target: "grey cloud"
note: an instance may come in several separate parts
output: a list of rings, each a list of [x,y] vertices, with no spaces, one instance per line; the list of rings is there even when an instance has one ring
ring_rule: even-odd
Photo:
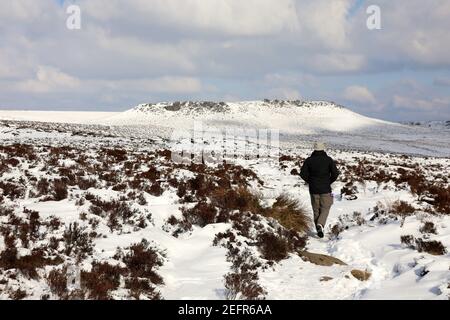
[[[328,75],[343,77],[357,75],[367,75],[406,69],[416,71],[438,69],[448,72],[450,65],[449,46],[450,12],[448,0],[433,0],[426,3],[418,0],[400,1],[377,0],[372,2],[381,6],[383,30],[370,32],[365,25],[367,17],[364,4],[355,14],[349,12],[355,0],[247,0],[151,0],[80,0],[75,3],[82,7],[82,30],[70,31],[65,28],[66,11],[53,0],[5,0],[0,5],[0,103],[5,106],[34,105],[77,106],[90,105],[130,106],[141,100],[191,98],[222,99],[227,97],[310,96],[313,91],[320,98],[341,99],[338,82],[335,87],[320,88],[321,81]],[[393,96],[403,97],[414,91],[411,99],[422,100],[428,94],[432,103],[440,103],[448,98],[427,88],[395,84],[382,90],[368,89],[382,107],[394,106]],[[438,86],[448,85],[443,76],[433,82]],[[354,105],[362,111],[371,109],[360,102]],[[42,78],[42,68],[47,71],[47,78]],[[60,79],[68,85],[60,85],[56,79]]]
[[[434,78],[433,84],[437,86],[441,86],[445,87],[449,86],[450,88],[450,77],[440,77],[435,79]]]

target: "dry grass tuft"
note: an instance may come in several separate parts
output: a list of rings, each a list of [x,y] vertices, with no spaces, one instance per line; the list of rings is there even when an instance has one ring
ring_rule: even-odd
[[[265,215],[273,218],[277,220],[281,225],[287,229],[292,229],[300,233],[306,233],[310,229],[311,223],[311,219],[308,217],[307,212],[303,205],[297,200],[286,194],[281,194],[276,200],[272,207],[266,211]]]

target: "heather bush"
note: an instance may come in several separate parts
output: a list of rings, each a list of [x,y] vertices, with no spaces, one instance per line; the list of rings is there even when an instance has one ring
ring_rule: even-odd
[[[0,204],[0,217],[5,216],[9,216],[13,214],[14,212],[14,210],[10,207],[5,206]]]
[[[81,190],[86,190],[90,188],[96,188],[97,186],[97,180],[93,178],[88,178],[78,177],[77,182],[78,185]]]
[[[4,152],[5,153],[10,157],[22,158],[26,159],[30,161],[36,160],[37,157],[35,153],[34,147],[31,145],[15,143],[15,144],[10,145],[6,145],[0,146],[0,151]]]
[[[225,299],[230,300],[242,299],[249,300],[263,300],[267,292],[257,283],[259,279],[257,270],[261,265],[256,259],[250,250],[246,249],[241,252],[230,250],[226,259],[232,263],[231,267],[232,271],[224,276],[225,294]]]
[[[447,253],[447,251],[445,247],[442,243],[442,242],[434,240],[427,241],[420,238],[416,240],[416,247],[419,252],[426,252],[433,255],[443,255]]]
[[[22,300],[28,296],[26,295],[28,295],[26,291],[19,288],[18,289],[10,291],[9,294],[10,298],[13,300]]]
[[[415,249],[415,241],[414,236],[410,235],[402,235],[400,238],[402,244],[406,247],[411,249]]]
[[[147,278],[151,280],[151,282],[158,285],[163,283],[162,278],[156,273],[156,269],[162,265],[165,254],[152,247],[146,240],[142,240],[141,242],[130,246],[129,251],[122,259],[132,276],[139,277]]]
[[[122,267],[116,266],[111,265],[106,262],[99,262],[96,261],[92,263],[91,271],[81,271],[81,284],[83,288],[87,291],[87,298],[91,299],[100,300],[107,300],[111,299],[110,293],[118,288],[120,284],[120,276],[124,272]]]
[[[344,228],[341,223],[337,223],[331,228],[330,235],[330,239],[333,240],[339,239],[339,235],[344,231]]]
[[[66,180],[60,179],[55,179],[53,182],[53,199],[56,201],[60,201],[66,199],[68,195],[68,191],[67,184]]]
[[[62,299],[66,298],[68,293],[67,284],[68,279],[67,278],[67,268],[66,266],[61,269],[52,269],[46,277],[46,280],[51,292],[55,295]]]
[[[402,227],[407,216],[409,216],[415,213],[417,211],[416,210],[413,206],[406,202],[402,200],[397,200],[390,204],[389,204],[387,209],[390,214],[392,214],[401,218],[401,225]]]
[[[450,186],[446,187],[445,187],[441,185],[430,185],[427,191],[428,192],[428,196],[432,198],[433,199],[431,203],[434,207],[436,212],[438,213],[445,214],[450,214]]]
[[[428,241],[421,238],[416,239],[411,235],[405,235],[401,237],[401,243],[407,247],[411,249],[415,249],[420,252],[425,252],[434,255],[443,255],[447,253],[445,246],[440,241],[434,240],[430,240]]]
[[[127,151],[122,149],[104,149],[103,151],[105,155],[106,155],[113,158],[114,160],[119,162],[126,161],[127,159]]]
[[[17,167],[20,163],[21,162],[17,159],[15,158],[12,158],[4,160],[4,164],[8,165],[12,167]]]
[[[60,264],[63,261],[59,258],[50,259],[45,256],[44,250],[40,249],[33,249],[30,255],[27,255],[18,257],[18,253],[17,249],[14,245],[8,247],[2,252],[0,254],[0,267],[6,270],[11,269],[15,269],[19,270],[22,274],[30,278],[35,279],[39,278],[37,270],[38,269],[45,267],[43,266]]]
[[[341,195],[345,197],[348,200],[353,200],[357,199],[357,198],[356,194],[358,193],[358,189],[357,188],[353,183],[353,181],[348,181],[341,189]]]
[[[130,295],[136,299],[139,299],[142,293],[146,298],[156,300],[161,299],[160,293],[156,290],[156,286],[164,284],[162,277],[156,272],[159,267],[163,265],[163,260],[165,257],[165,253],[158,250],[150,245],[149,242],[144,239],[139,243],[132,245],[126,250],[129,252],[123,255],[119,253],[115,258],[121,258],[126,267],[128,273],[126,274],[125,287],[130,290]]]
[[[216,207],[210,204],[205,201],[200,201],[193,207],[189,209],[184,206],[182,209],[183,218],[189,223],[187,224],[196,225],[202,227],[216,222],[217,211]]]
[[[161,183],[159,182],[155,182],[148,188],[146,188],[146,191],[150,194],[158,197],[162,195],[164,191],[165,190],[161,187]]]
[[[67,227],[63,234],[63,239],[65,246],[65,255],[76,255],[80,259],[84,258],[88,255],[92,253],[93,247],[92,240],[87,232],[85,227],[82,227],[76,222],[70,223],[68,229]]]
[[[125,279],[125,288],[129,290],[130,296],[137,300],[139,300],[143,294],[147,298],[153,300],[161,300],[162,298],[160,292],[156,290],[156,288],[152,285],[150,281],[146,279],[142,279],[134,277]]]
[[[436,234],[437,234],[436,228],[433,222],[429,221],[425,221],[422,226],[421,226],[419,230],[421,233]]]
[[[50,185],[49,181],[45,178],[40,178],[38,181],[37,186],[38,196],[43,196],[48,194],[50,190]]]
[[[0,181],[0,189],[2,189],[2,192],[3,196],[7,197],[14,201],[15,200],[20,198],[24,198],[25,194],[25,187],[22,185],[17,183],[4,181]]]
[[[289,245],[286,239],[275,234],[270,232],[266,232],[259,235],[258,242],[258,246],[264,259],[277,262],[286,258],[287,258],[288,254]]]

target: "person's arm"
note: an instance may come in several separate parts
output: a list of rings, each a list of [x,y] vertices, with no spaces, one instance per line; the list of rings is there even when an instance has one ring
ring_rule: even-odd
[[[301,168],[300,175],[300,176],[305,182],[309,184],[309,171],[308,160],[305,160]]]
[[[330,175],[330,179],[331,183],[335,182],[337,179],[340,173],[336,165],[334,160],[331,159]]]

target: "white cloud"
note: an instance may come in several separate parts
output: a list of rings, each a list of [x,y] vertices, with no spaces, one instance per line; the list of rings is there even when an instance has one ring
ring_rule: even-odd
[[[356,72],[362,69],[365,65],[366,61],[364,55],[354,54],[344,54],[331,52],[326,54],[317,54],[311,59],[309,69],[319,73],[350,72]]]
[[[133,79],[111,80],[89,80],[81,81],[55,68],[47,66],[40,66],[36,74],[35,78],[18,82],[13,85],[14,90],[26,93],[46,93],[68,91],[80,93],[87,92],[102,92],[109,91],[113,93],[117,91],[127,92],[131,93],[136,92],[159,93],[171,93],[175,94],[182,93],[184,94],[200,92],[202,90],[210,90],[204,87],[199,79],[193,77],[173,76],[169,76],[154,78]],[[112,97],[110,93],[108,97]]]
[[[123,36],[115,36],[110,34],[101,28],[95,30],[96,43],[101,51],[110,53],[117,56],[117,60],[121,57],[126,57],[129,63],[134,63],[137,61],[145,66],[150,64],[160,69],[171,69],[175,68],[178,70],[189,71],[193,71],[196,67],[189,57],[189,44],[183,43],[174,43],[168,44],[163,42],[143,41],[131,35]]]
[[[266,92],[266,98],[274,98],[281,99],[294,100],[298,100],[302,99],[302,97],[299,91],[295,89],[291,88],[273,88]]]
[[[73,89],[80,86],[80,80],[65,73],[55,68],[48,66],[39,66],[36,75],[35,79],[31,79],[22,81],[16,84],[15,87],[18,91],[21,91],[27,93],[45,93],[55,91],[59,91],[64,90]]]
[[[372,64],[372,70],[378,67],[378,71],[385,71],[381,68],[400,69],[406,66],[417,69],[421,67],[441,67],[450,65],[450,32],[450,2],[446,0],[432,0],[425,3],[421,0],[408,0],[406,5],[404,1],[375,0],[370,3],[380,6],[381,10],[382,30],[371,31],[364,27],[366,17],[365,10],[361,10],[352,20],[351,31],[353,51],[364,53]]]
[[[304,73],[300,74],[290,73],[269,73],[264,76],[264,81],[268,84],[274,86],[274,85],[283,86],[288,86],[311,85],[313,86],[318,85],[318,81],[316,77],[310,74]]]
[[[96,86],[105,87],[115,90],[124,89],[130,92],[137,91],[156,93],[191,93],[200,92],[203,88],[200,80],[192,77],[175,77],[165,77],[150,79],[134,79],[128,80],[106,81],[99,81],[92,83]]]
[[[202,0],[129,0],[125,2],[117,0],[86,0],[79,3],[86,8],[88,14],[97,19],[107,21],[111,19],[122,19],[130,15],[137,22],[145,19],[157,25],[170,29],[200,31],[210,33],[222,33],[230,35],[247,36],[269,35],[296,29],[297,24],[296,13],[294,9],[294,0],[211,0],[206,1]]]
[[[421,98],[413,98],[397,95],[393,96],[393,105],[398,108],[411,110],[428,111],[435,111],[439,109],[446,109],[450,110],[450,98],[433,98],[429,99]]]
[[[370,32],[366,27],[365,3],[356,14],[348,13],[357,0],[175,0],[76,0],[82,11],[82,30],[70,31],[65,28],[66,12],[55,0],[16,0],[2,2],[0,13],[0,102],[12,105],[24,105],[29,102],[48,105],[54,98],[53,106],[65,101],[75,106],[86,104],[95,105],[104,101],[116,106],[132,103],[141,99],[202,98],[237,96],[250,99],[267,95],[282,98],[300,98],[299,87],[303,96],[336,100],[342,96],[361,110],[377,110],[382,105],[396,106],[397,110],[406,110],[405,105],[425,111],[432,106],[446,106],[445,98],[439,98],[442,89],[437,86],[449,86],[450,49],[450,1],[444,0],[410,0],[406,6],[403,1],[375,0],[371,3],[381,6],[382,30]],[[362,87],[357,81],[374,74],[379,80],[387,69],[396,78],[395,70],[406,70],[416,74],[417,82],[421,82],[419,73],[440,70],[441,77],[434,81],[435,86],[418,92],[416,88],[406,89],[379,90],[375,97],[368,87]],[[331,79],[346,78],[345,82],[355,84],[342,93]],[[67,93],[73,93],[70,99],[58,99]],[[415,93],[409,97],[408,90]]]
[[[302,31],[299,41],[310,40],[307,42],[315,42],[326,48],[337,49],[342,49],[346,47],[349,41],[347,32],[348,27],[347,14],[353,1],[349,0],[335,0],[331,1],[325,0],[303,0],[301,1],[296,1],[296,9],[299,21],[300,28]]]
[[[4,54],[4,53],[0,51],[0,79],[12,77],[15,73],[14,69],[16,68],[10,63],[11,59]]]
[[[354,85],[355,86],[350,86],[346,88],[343,94],[343,98],[350,101],[365,104],[375,105],[377,102],[375,97],[371,91],[366,87],[362,86]]]
[[[41,14],[50,6],[56,6],[55,2],[51,3],[50,1],[44,1],[43,0],[41,4],[34,0],[19,0],[15,1],[2,1],[0,13],[0,20],[4,23],[9,21],[20,22],[29,22],[37,18]]]

